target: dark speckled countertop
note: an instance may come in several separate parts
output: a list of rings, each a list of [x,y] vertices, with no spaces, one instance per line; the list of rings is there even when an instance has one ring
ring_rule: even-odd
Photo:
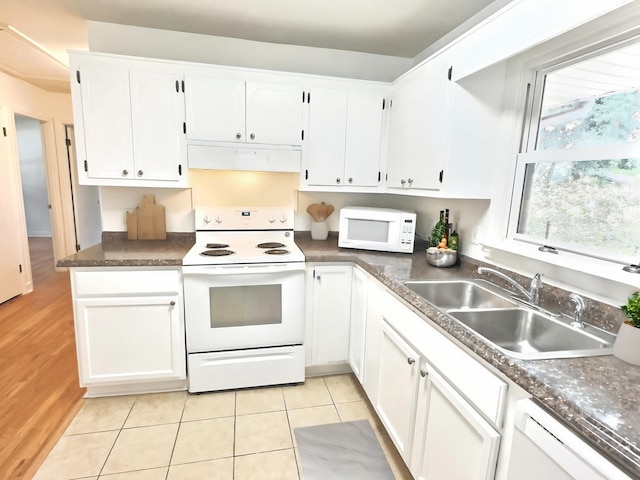
[[[181,266],[183,257],[195,242],[195,233],[167,233],[167,240],[127,240],[127,232],[103,232],[101,243],[80,251],[57,262],[57,267],[100,267],[131,266]]]
[[[640,409],[636,403],[640,395],[640,368],[621,361],[611,355],[569,359],[539,360],[521,360],[507,357],[402,285],[401,281],[408,279],[437,279],[478,278],[477,267],[480,263],[463,257],[459,265],[449,268],[435,268],[427,264],[423,248],[412,254],[383,253],[337,248],[337,235],[332,232],[326,241],[312,241],[308,232],[296,232],[296,242],[304,252],[308,262],[352,262],[360,266],[406,302],[411,308],[481,359],[491,365],[529,393],[536,400],[581,435],[584,439],[634,478],[640,479]],[[166,241],[128,241],[124,232],[104,233],[102,243],[81,251],[58,262],[58,266],[76,267],[131,266],[180,266],[182,258],[194,243],[195,238],[193,233],[169,233]],[[587,299],[585,321],[616,333],[623,317],[618,309]],[[545,285],[541,294],[542,306],[554,312],[572,312],[567,291]],[[491,276],[487,280],[510,289],[499,277]],[[529,279],[505,271],[513,278],[526,285]]]
[[[521,360],[508,357],[403,286],[401,280],[414,279],[480,278],[476,268],[481,264],[474,260],[464,258],[459,265],[449,268],[436,268],[427,264],[424,249],[410,255],[371,252],[338,248],[336,234],[330,235],[326,241],[314,241],[304,232],[296,232],[296,242],[304,252],[307,262],[352,262],[360,266],[405,301],[416,312],[427,318],[451,337],[501,372],[525,390],[535,399],[567,424],[604,455],[634,478],[640,479],[640,409],[636,403],[640,395],[640,367],[628,364],[610,355],[568,359],[538,360]],[[623,317],[618,309],[587,299],[586,321],[616,333]],[[572,311],[568,297],[569,292],[545,285],[541,294],[541,305],[551,311],[568,313]],[[481,276],[494,283],[507,288],[506,283],[495,276]],[[527,285],[528,279],[503,270],[513,278]]]

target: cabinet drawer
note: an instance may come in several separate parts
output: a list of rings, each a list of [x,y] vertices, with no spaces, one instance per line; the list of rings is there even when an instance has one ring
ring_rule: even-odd
[[[76,297],[119,295],[136,295],[168,293],[178,293],[182,290],[179,270],[122,270],[118,269],[109,271],[102,270],[98,271],[80,270],[72,269],[71,278],[74,291]]]
[[[409,341],[447,380],[451,384],[471,403],[496,426],[501,427],[507,388],[507,384],[483,366],[445,336],[395,298],[389,296],[385,303],[385,317],[389,323]],[[404,314],[400,315],[391,312],[404,310]]]

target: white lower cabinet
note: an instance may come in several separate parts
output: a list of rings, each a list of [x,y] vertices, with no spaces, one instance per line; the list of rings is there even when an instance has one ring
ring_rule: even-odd
[[[382,422],[401,455],[407,463],[411,452],[411,444],[413,435],[419,373],[420,355],[383,320],[380,354],[378,381],[378,394],[374,406]]]
[[[153,390],[173,389],[186,387],[186,360],[181,279],[180,270],[126,269],[72,269],[71,275],[80,384],[88,388],[88,397],[95,386],[97,394],[127,393],[129,385],[133,391]]]
[[[306,276],[307,284],[306,300],[307,330],[305,343],[308,348],[306,365],[311,366],[324,366],[334,364],[346,364],[348,357],[351,304],[351,284],[352,268],[351,264],[339,264],[337,265],[317,265],[308,267]]]
[[[442,377],[426,363],[420,370],[420,381],[410,469],[415,478],[419,480],[439,480],[444,478],[489,480],[494,478],[500,441],[500,434]]]
[[[366,273],[354,265],[353,270],[351,290],[351,312],[349,335],[348,361],[351,368],[361,384],[364,383],[364,367],[365,345],[367,306],[367,292],[368,278]]]

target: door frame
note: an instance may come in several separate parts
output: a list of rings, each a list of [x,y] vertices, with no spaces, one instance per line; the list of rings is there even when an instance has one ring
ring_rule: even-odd
[[[11,106],[6,105],[9,125],[8,132],[10,147],[9,167],[12,171],[17,183],[16,191],[19,195],[18,207],[21,223],[18,227],[21,231],[24,266],[24,282],[21,294],[30,293],[33,289],[33,281],[30,258],[20,170],[20,163],[15,122],[15,114],[35,119],[40,122],[45,166],[45,171],[50,211],[54,259],[55,262],[76,252],[75,247],[74,221],[69,168],[67,159],[65,127],[63,123],[50,118],[42,118],[32,112],[14,111]],[[67,267],[55,267],[56,271],[67,271]]]

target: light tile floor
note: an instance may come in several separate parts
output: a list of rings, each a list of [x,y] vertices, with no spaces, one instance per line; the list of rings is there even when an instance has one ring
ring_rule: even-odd
[[[38,471],[34,480],[104,479],[109,480],[246,480],[253,479],[296,480],[304,478],[292,429],[299,427],[364,419],[369,419],[397,480],[412,478],[354,376],[347,374],[309,378],[302,385],[269,387],[194,395],[182,392],[88,399]]]

